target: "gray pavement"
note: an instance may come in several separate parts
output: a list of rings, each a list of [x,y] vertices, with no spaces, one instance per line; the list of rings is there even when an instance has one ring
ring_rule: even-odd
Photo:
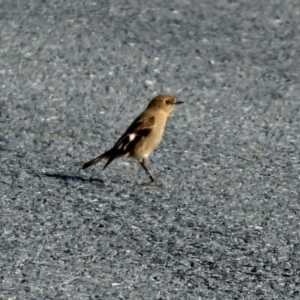
[[[0,299],[300,299],[300,199],[299,194],[300,102],[300,4],[298,0],[275,1],[178,1],[60,1],[0,1],[0,200]],[[102,172],[103,163],[85,172],[79,171],[80,164],[108,149],[153,96],[160,93],[170,93],[186,103],[174,111],[169,119],[163,142],[151,158],[150,170],[161,181],[159,185],[147,184],[149,178],[135,161],[117,160]]]

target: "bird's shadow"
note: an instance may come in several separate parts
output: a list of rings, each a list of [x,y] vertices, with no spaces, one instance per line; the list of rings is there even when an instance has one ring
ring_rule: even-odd
[[[53,178],[61,180],[67,183],[69,181],[76,181],[94,183],[98,183],[102,185],[100,186],[106,186],[105,182],[103,179],[95,178],[88,178],[78,175],[71,175],[63,173],[56,173],[44,172],[46,173],[35,174],[40,177],[43,176],[51,178]],[[149,187],[150,188],[166,188],[166,187],[162,182],[158,181],[153,182],[150,181],[144,182],[138,184],[136,184],[142,188],[145,187],[145,188]],[[132,185],[132,182],[129,181],[125,183]],[[111,185],[112,181],[110,181]]]
[[[41,176],[45,176],[47,177],[59,179],[65,181],[69,181],[69,180],[73,181],[90,182],[90,183],[95,182],[102,183],[100,184],[104,185],[104,180],[97,178],[86,178],[82,176],[78,175],[71,175],[63,173],[54,173],[46,172],[39,175]]]

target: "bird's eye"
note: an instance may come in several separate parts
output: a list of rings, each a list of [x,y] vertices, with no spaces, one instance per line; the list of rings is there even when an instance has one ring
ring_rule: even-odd
[[[170,104],[170,100],[166,100],[165,102],[166,104]]]

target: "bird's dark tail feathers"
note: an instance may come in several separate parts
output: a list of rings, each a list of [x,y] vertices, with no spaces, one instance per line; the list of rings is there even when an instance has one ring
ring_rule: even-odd
[[[101,160],[104,158],[109,158],[111,156],[111,152],[110,150],[97,157],[83,164],[82,169],[86,169],[96,164]]]

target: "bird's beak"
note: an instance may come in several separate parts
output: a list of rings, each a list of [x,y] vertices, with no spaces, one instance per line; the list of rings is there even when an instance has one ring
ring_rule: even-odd
[[[176,101],[177,102],[174,104],[178,105],[176,104],[181,104],[185,102],[180,101]]]

